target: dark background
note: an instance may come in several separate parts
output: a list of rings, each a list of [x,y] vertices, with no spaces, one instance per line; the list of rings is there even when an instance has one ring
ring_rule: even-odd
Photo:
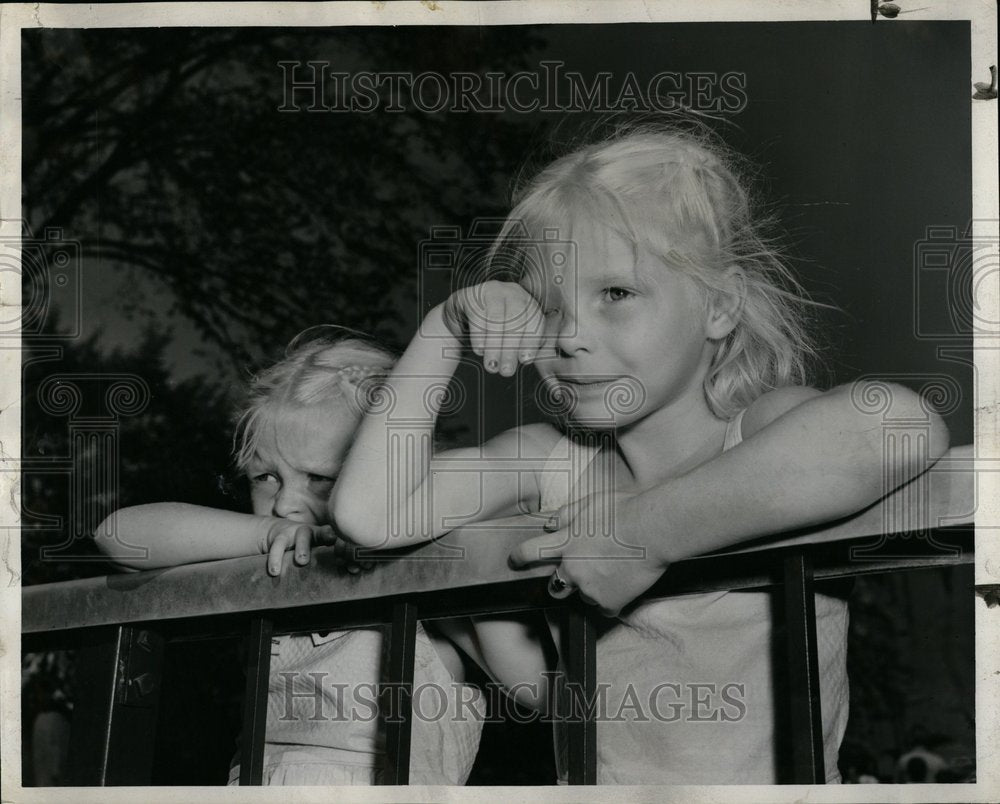
[[[284,90],[279,61],[327,61],[335,70],[540,72],[540,62],[554,59],[587,76],[609,70],[614,93],[630,71],[644,83],[657,72],[745,73],[748,104],[719,127],[730,143],[760,165],[757,187],[788,233],[797,275],[816,300],[832,306],[817,313],[827,370],[817,381],[829,385],[872,374],[920,387],[950,381],[940,403],[956,444],[972,442],[973,374],[966,257],[961,237],[971,218],[971,152],[968,23],[881,23],[645,24],[456,28],[31,30],[22,37],[24,219],[35,241],[25,277],[24,398],[23,581],[32,584],[107,572],[84,537],[114,507],[170,499],[239,509],[243,503],[229,466],[231,408],[249,371],[278,358],[293,334],[315,323],[336,323],[376,333],[393,346],[404,346],[427,307],[444,299],[449,283],[420,271],[420,245],[437,225],[467,228],[478,218],[501,217],[508,208],[510,182],[527,160],[543,161],[549,143],[593,122],[593,115],[569,112],[501,113],[369,113],[279,112]],[[957,571],[860,581],[852,606],[852,717],[846,747],[884,766],[917,739],[951,743],[953,755],[973,755],[972,575]],[[73,445],[72,427],[88,416],[101,416],[110,373],[141,376],[150,397],[141,414],[118,416],[116,472],[71,496],[70,475],[100,459]],[[448,427],[454,439],[472,441],[511,425],[523,413],[516,381],[491,377]],[[235,674],[229,683],[193,684],[185,706],[164,706],[181,728],[199,713],[214,729],[233,729],[234,706],[224,726],[204,714],[207,703],[242,685]],[[477,771],[479,781],[546,781],[545,766],[502,760],[504,744]],[[162,782],[183,766],[191,783],[217,779],[216,761],[232,752],[226,737],[215,755],[171,763]],[[75,420],[51,401],[51,379],[72,374],[82,394]],[[26,718],[72,680],[49,673]],[[57,249],[80,255],[58,285]],[[516,740],[544,756],[548,739],[538,731]],[[929,644],[950,659],[927,662]],[[929,226],[941,237],[926,247]]]

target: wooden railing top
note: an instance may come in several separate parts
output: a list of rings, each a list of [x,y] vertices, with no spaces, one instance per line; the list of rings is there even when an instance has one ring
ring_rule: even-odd
[[[311,565],[301,568],[287,566],[279,579],[266,575],[264,555],[28,587],[22,595],[22,631],[28,634],[104,625],[290,609],[329,603],[360,603],[403,595],[432,596],[445,590],[467,591],[547,577],[551,566],[515,571],[508,566],[507,555],[516,544],[541,532],[539,518],[521,517],[462,529],[405,554],[389,554],[373,571],[351,575],[335,562],[331,548],[315,550]],[[908,563],[899,564],[900,551],[864,549],[879,542],[879,536],[925,533],[934,529],[972,524],[976,505],[973,447],[954,448],[929,472],[858,514],[827,526],[801,531],[721,554],[696,558],[673,565],[652,593],[659,596],[709,589],[755,588],[772,582],[767,568],[774,552],[806,546],[819,557],[817,578],[885,570],[897,566],[919,566],[968,561],[968,545],[953,552],[935,546],[934,539],[922,539],[923,549],[914,552],[911,544],[922,540],[909,538]]]

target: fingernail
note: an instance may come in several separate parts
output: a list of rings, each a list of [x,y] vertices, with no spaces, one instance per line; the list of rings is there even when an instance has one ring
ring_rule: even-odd
[[[519,361],[522,363],[527,363],[531,361],[531,353],[523,353],[519,355]]]
[[[301,562],[305,562],[307,559],[307,555],[304,553],[298,553],[296,556],[296,560],[301,563]]]
[[[490,359],[492,360],[487,361],[486,366],[489,371],[494,372],[496,371],[499,365],[498,361],[494,359]]]
[[[270,576],[275,576],[279,573],[279,569],[276,565],[272,564],[268,566],[268,572]]]
[[[553,532],[559,530],[559,517],[557,514],[552,516],[543,524],[543,529],[548,532]]]
[[[515,366],[508,364],[504,364],[501,368],[501,374],[505,376],[509,376],[513,375],[515,371]]]

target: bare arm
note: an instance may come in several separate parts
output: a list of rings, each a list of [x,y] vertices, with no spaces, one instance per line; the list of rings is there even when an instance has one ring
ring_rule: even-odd
[[[493,681],[497,682],[520,704],[538,711],[545,711],[551,690],[552,670],[556,663],[556,653],[544,615],[540,612],[530,612],[502,618],[481,616],[460,618],[435,622],[435,626],[488,674]]]
[[[110,515],[97,529],[94,536],[97,549],[126,569],[144,570],[270,553],[268,567],[270,574],[279,574],[283,552],[297,545],[296,562],[300,563],[303,545],[333,542],[332,528],[306,525],[275,517],[259,516],[181,503],[166,502],[124,508]],[[145,556],[138,555],[137,548],[145,551]]]
[[[625,506],[636,527],[649,527],[668,511],[672,538],[655,542],[654,552],[666,563],[729,547],[746,539],[826,522],[857,512],[929,468],[948,450],[949,438],[946,425],[937,413],[928,413],[917,394],[904,387],[892,385],[892,419],[916,421],[926,440],[926,449],[887,451],[882,415],[861,409],[850,385],[822,393],[813,389],[789,388],[764,396],[745,413],[742,443],[689,473],[634,498],[634,505]]]
[[[433,456],[433,435],[444,387],[451,381],[463,346],[458,334],[445,320],[443,308],[431,310],[389,379],[382,399],[376,399],[363,421],[331,497],[330,513],[340,531],[357,544],[374,548],[393,548],[430,540],[465,523],[497,518],[538,508],[538,471],[560,436],[557,430],[545,424],[515,428],[476,448],[447,451]],[[542,708],[548,698],[546,671],[555,657],[541,617],[510,617],[456,621],[439,624],[452,641],[527,706]],[[518,352],[519,340],[512,339],[504,355],[472,336],[473,350],[495,371],[509,355],[536,354],[526,345]],[[499,295],[522,295],[523,301],[535,304],[520,287],[510,286]],[[501,317],[487,314],[484,319],[497,323]]]
[[[824,393],[805,388],[781,389],[764,396],[748,409],[743,421],[743,443],[691,471],[634,496],[614,498],[614,537],[603,540],[608,555],[604,561],[573,561],[580,539],[574,540],[566,523],[575,516],[597,517],[609,498],[593,496],[563,510],[562,530],[524,542],[511,556],[516,564],[538,564],[541,548],[555,549],[554,564],[562,560],[560,574],[611,615],[646,590],[672,562],[788,530],[818,524],[856,512],[929,468],[948,448],[948,430],[939,416],[929,413],[917,394],[901,386],[876,384],[890,391],[892,419],[917,421],[927,450],[885,451],[882,413],[867,412],[856,401],[864,396],[847,385]],[[641,546],[646,553],[644,559],[622,560],[621,544]],[[585,548],[593,555],[594,539]]]
[[[365,416],[330,499],[330,514],[341,532],[357,544],[378,549],[390,549],[425,542],[468,522],[499,518],[529,509],[538,497],[536,471],[558,437],[556,429],[543,425],[514,428],[478,447],[433,454],[433,433],[445,390],[459,362],[462,345],[445,320],[442,306],[429,312],[420,329]]]

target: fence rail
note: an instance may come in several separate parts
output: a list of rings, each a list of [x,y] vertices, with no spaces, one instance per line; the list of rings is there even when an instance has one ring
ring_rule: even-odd
[[[595,689],[596,637],[592,619],[581,605],[552,600],[545,591],[550,568],[511,571],[505,559],[514,545],[539,531],[540,521],[520,518],[463,529],[418,549],[388,554],[373,571],[351,576],[335,564],[331,549],[318,549],[309,568],[287,568],[280,580],[267,576],[262,556],[24,588],[22,600],[23,651],[78,647],[78,687],[88,690],[74,713],[71,743],[71,781],[80,785],[148,784],[152,761],[152,741],[162,680],[161,659],[165,640],[206,636],[242,635],[248,644],[240,784],[261,784],[265,732],[267,683],[271,634],[381,625],[390,626],[389,685],[403,685],[413,677],[413,641],[417,620],[558,606],[567,607],[569,646],[566,657],[567,681],[592,698]],[[789,637],[786,649],[790,683],[793,783],[822,783],[824,776],[813,599],[816,581],[872,573],[971,563],[974,552],[975,471],[971,446],[954,449],[919,481],[920,494],[906,486],[852,518],[738,549],[673,564],[646,596],[652,598],[706,591],[783,587]],[[596,783],[596,724],[591,720],[569,724],[570,782],[582,784]],[[408,782],[410,713],[407,705],[387,727],[385,782]]]

